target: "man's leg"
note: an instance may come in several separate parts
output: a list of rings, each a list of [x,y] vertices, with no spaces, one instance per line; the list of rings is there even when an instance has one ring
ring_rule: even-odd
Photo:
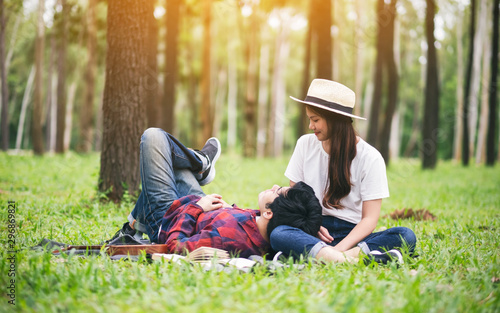
[[[144,132],[141,138],[140,151],[140,164],[142,187],[142,191],[134,209],[129,217],[132,227],[140,231],[147,233],[151,241],[156,242],[159,226],[165,212],[175,200],[183,196],[188,192],[191,194],[204,195],[193,173],[202,170],[203,162],[194,153],[179,142],[172,136],[159,128],[150,128]]]

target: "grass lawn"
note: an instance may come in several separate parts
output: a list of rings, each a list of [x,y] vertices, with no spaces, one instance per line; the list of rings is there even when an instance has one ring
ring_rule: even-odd
[[[382,216],[400,208],[427,209],[438,218],[434,221],[394,220],[384,217],[379,220],[378,229],[406,225],[414,230],[418,237],[417,251],[420,257],[408,260],[399,268],[394,265],[368,267],[361,264],[324,265],[307,263],[304,270],[290,268],[270,273],[259,269],[254,273],[204,271],[197,266],[140,262],[114,261],[102,256],[85,257],[67,256],[63,257],[24,249],[38,243],[43,238],[74,244],[95,244],[109,238],[122,224],[133,207],[135,200],[129,199],[120,205],[100,203],[96,188],[99,170],[99,156],[95,154],[83,156],[70,153],[63,156],[32,157],[0,155],[0,198],[1,202],[0,233],[2,248],[0,256],[1,312],[211,312],[467,312],[500,312],[500,165],[493,168],[472,165],[468,168],[440,162],[436,171],[421,171],[419,161],[401,160],[392,163],[388,169],[391,197],[383,201]],[[236,203],[241,207],[256,208],[257,193],[275,184],[287,185],[287,180],[283,175],[288,158],[255,160],[223,156],[217,164],[217,178],[204,191],[221,193],[228,203]],[[8,204],[9,200],[15,202],[15,249],[19,249],[17,253],[10,253]],[[15,297],[15,307],[8,303],[13,289]],[[14,280],[15,289],[9,288]]]

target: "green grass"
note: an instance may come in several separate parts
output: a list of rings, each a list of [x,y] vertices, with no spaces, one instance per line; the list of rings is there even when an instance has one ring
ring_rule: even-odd
[[[414,229],[418,238],[418,259],[409,259],[399,268],[393,265],[367,267],[359,264],[327,265],[305,263],[306,268],[300,271],[290,268],[270,274],[262,269],[250,274],[234,272],[206,272],[195,266],[140,262],[112,261],[105,257],[54,256],[25,249],[36,244],[43,238],[74,244],[94,244],[108,238],[119,228],[134,205],[133,198],[119,205],[99,203],[96,189],[100,157],[96,154],[84,156],[69,153],[64,156],[33,157],[0,155],[0,197],[1,203],[0,234],[2,249],[0,256],[0,283],[2,292],[0,312],[26,311],[47,312],[342,312],[500,312],[500,240],[500,167],[490,168],[472,165],[468,168],[440,162],[436,171],[422,171],[417,160],[394,161],[388,169],[391,197],[384,200],[382,216],[398,208],[428,209],[438,218],[434,221],[424,221],[380,219],[378,229],[402,225]],[[288,184],[283,174],[288,158],[254,160],[223,156],[217,166],[217,179],[204,190],[222,194],[227,202],[254,209],[258,192],[275,184]],[[8,199],[16,202],[16,245],[17,249],[15,267],[16,307],[8,305],[9,269],[11,265],[8,250]]]

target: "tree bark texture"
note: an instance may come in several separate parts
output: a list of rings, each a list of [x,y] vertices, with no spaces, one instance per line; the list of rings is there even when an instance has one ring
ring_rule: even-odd
[[[103,110],[103,138],[99,184],[99,190],[107,195],[108,199],[114,201],[121,201],[125,190],[134,195],[139,189],[140,176],[139,171],[139,147],[140,137],[145,127],[145,109],[144,98],[146,60],[145,42],[148,28],[143,26],[148,24],[147,19],[152,17],[145,4],[147,0],[108,0],[108,16],[107,37],[108,47],[106,59],[106,77],[104,89]]]
[[[42,116],[43,88],[43,71],[44,43],[44,24],[43,17],[45,0],[39,0],[37,23],[37,34],[35,44],[35,63],[34,94],[34,99],[32,119],[32,125],[31,132],[32,134],[33,148],[35,155],[43,155],[44,153],[43,135],[41,122]]]
[[[166,2],[166,38],[165,61],[165,73],[163,93],[162,118],[161,124],[163,129],[169,132],[173,132],[175,125],[175,120],[174,116],[175,112],[175,103],[176,99],[175,94],[175,87],[177,79],[178,63],[177,59],[178,51],[178,44],[180,9],[181,0],[170,0]]]
[[[427,62],[426,81],[424,107],[424,113],[422,135],[423,140],[422,145],[422,167],[425,169],[435,169],[437,161],[437,139],[439,128],[439,85],[437,57],[436,49],[434,44],[435,40],[434,33],[434,19],[436,11],[436,5],[434,0],[426,0],[427,4],[426,19],[426,23],[427,53]]]
[[[490,67],[491,73],[489,85],[489,107],[488,130],[487,138],[486,159],[486,164],[489,166],[493,166],[495,162],[495,155],[496,151],[495,144],[495,134],[497,130],[498,120],[497,102],[498,74],[498,64],[499,42],[499,22],[500,16],[499,12],[500,0],[494,0],[493,17],[493,24],[491,46],[491,63]]]

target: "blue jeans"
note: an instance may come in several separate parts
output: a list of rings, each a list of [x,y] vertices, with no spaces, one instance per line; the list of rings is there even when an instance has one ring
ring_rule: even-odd
[[[270,235],[270,239],[271,245],[274,251],[281,251],[286,254],[292,256],[296,256],[303,254],[315,257],[321,248],[328,245],[318,238],[310,235],[296,228],[282,225],[274,229]],[[372,250],[376,250],[383,251],[407,246],[410,253],[413,253],[416,243],[416,237],[413,231],[405,227],[395,227],[380,232],[376,232],[369,235],[358,244],[362,249],[366,253]],[[332,216],[323,216],[323,226],[327,229],[334,239],[329,245],[334,246],[344,239],[356,225]]]
[[[173,136],[159,128],[149,128],[142,134],[140,146],[140,168],[142,191],[133,210],[127,219],[132,223],[135,219],[134,228],[137,230],[147,234],[151,242],[157,242],[159,228],[164,214],[175,200],[187,195],[194,195],[205,196],[194,174],[202,170],[202,161],[195,155],[193,151],[188,149]]]

